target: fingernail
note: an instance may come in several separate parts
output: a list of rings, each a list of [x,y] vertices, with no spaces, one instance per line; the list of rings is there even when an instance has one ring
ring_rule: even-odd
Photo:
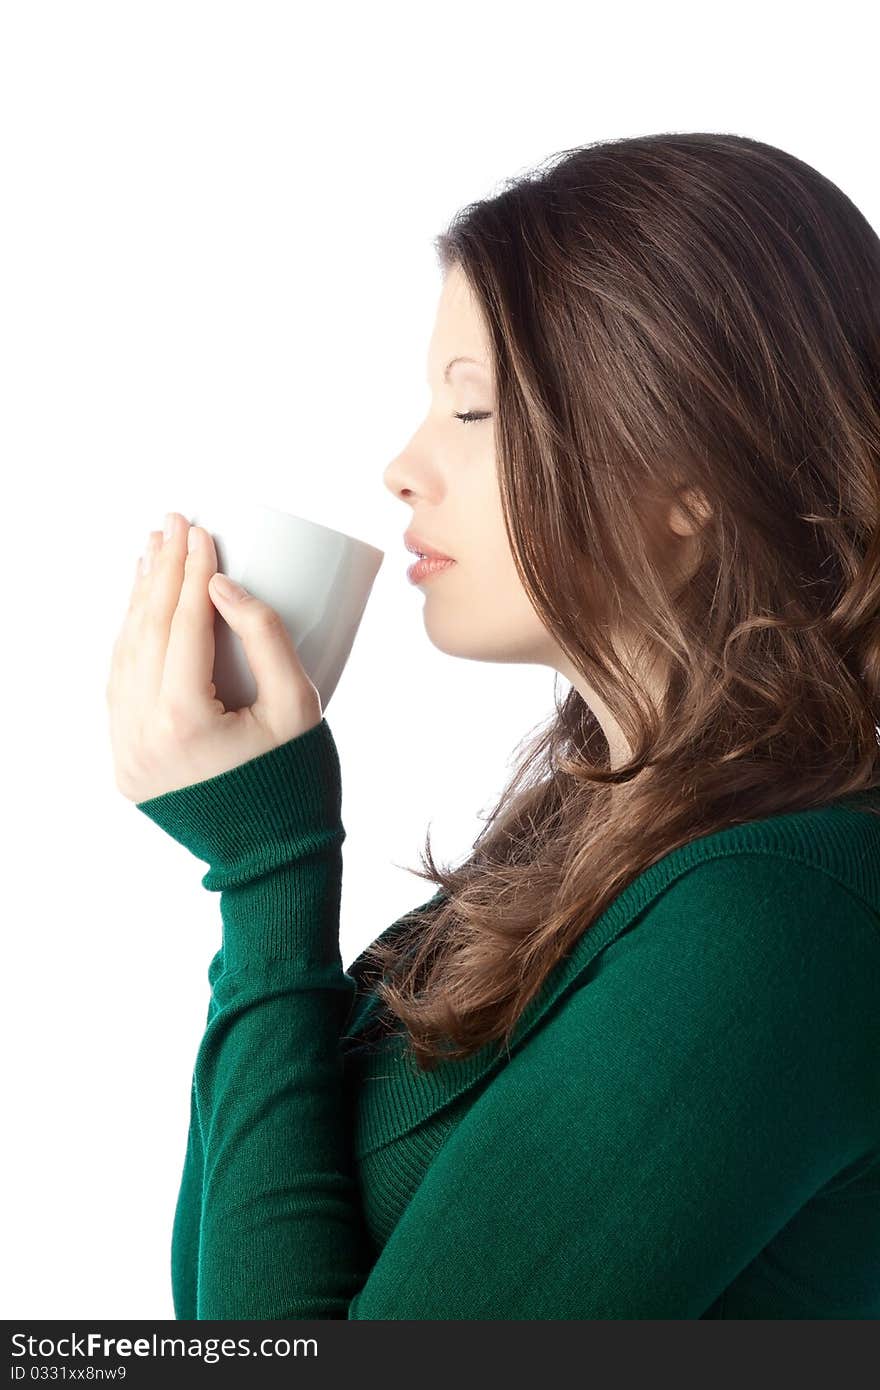
[[[175,523],[176,519],[173,513],[170,512],[166,514],[163,535],[165,541],[169,540],[173,534],[175,527]]]
[[[199,547],[201,543],[201,535],[197,526],[190,526],[187,536],[187,550],[190,554]]]
[[[247,592],[243,587],[222,573],[215,573],[211,581],[213,586],[222,598],[233,600],[245,596]]]

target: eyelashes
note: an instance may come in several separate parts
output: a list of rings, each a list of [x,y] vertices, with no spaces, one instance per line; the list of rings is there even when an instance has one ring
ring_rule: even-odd
[[[464,423],[476,422],[487,419],[491,417],[492,412],[487,412],[473,411],[471,412],[458,413],[453,416]]]

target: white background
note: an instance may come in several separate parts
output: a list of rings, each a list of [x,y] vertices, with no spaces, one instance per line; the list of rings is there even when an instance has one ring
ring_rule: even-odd
[[[168,508],[187,512],[219,486],[356,534],[387,551],[351,657],[327,713],[343,766],[344,871],[340,949],[346,965],[395,917],[431,896],[431,886],[394,865],[415,863],[430,820],[439,856],[454,861],[467,851],[508,775],[516,742],[552,710],[552,671],[454,660],[432,648],[422,626],[423,591],[407,584],[402,536],[411,511],[384,488],[381,476],[428,408],[425,363],[440,284],[431,241],[460,207],[560,149],[598,139],[678,129],[742,133],[786,148],[834,179],[878,226],[876,59],[865,5],[612,6],[451,3],[310,7],[285,2],[10,3],[0,9],[0,450],[4,480],[4,707],[3,1044],[5,1091],[3,1317],[27,1319],[171,1319],[170,1234],[188,1128],[191,1072],[208,1005],[207,964],[220,942],[219,898],[199,885],[205,868],[115,790],[104,697],[111,653],[141,548]]]

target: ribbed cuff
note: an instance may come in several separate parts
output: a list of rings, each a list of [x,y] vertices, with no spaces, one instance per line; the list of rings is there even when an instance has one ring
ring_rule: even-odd
[[[220,899],[224,971],[234,972],[247,967],[251,970],[282,961],[295,967],[296,977],[301,987],[338,987],[343,974],[339,943],[342,860],[340,843],[336,843],[307,861],[286,865],[257,881],[222,891]]]
[[[341,821],[341,772],[337,748],[325,717],[317,726],[279,746],[214,777],[136,803],[138,809],[210,867],[202,879],[203,886],[212,891],[248,884],[282,866],[342,843],[346,833]]]
[[[342,864],[341,847],[346,833],[341,820],[341,775],[338,751],[325,718],[318,725],[284,744],[219,775],[135,804],[139,809],[177,841],[211,866],[200,882],[210,891],[221,891],[224,967],[228,972],[278,959],[295,961],[304,972],[341,968],[338,940]]]

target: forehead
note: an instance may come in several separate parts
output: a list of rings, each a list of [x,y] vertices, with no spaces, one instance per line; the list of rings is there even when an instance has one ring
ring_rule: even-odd
[[[454,265],[447,274],[441,290],[428,356],[429,375],[432,365],[438,376],[449,370],[452,362],[460,358],[474,359],[452,369],[461,372],[491,372],[491,357],[487,335],[479,307],[462,272]]]

